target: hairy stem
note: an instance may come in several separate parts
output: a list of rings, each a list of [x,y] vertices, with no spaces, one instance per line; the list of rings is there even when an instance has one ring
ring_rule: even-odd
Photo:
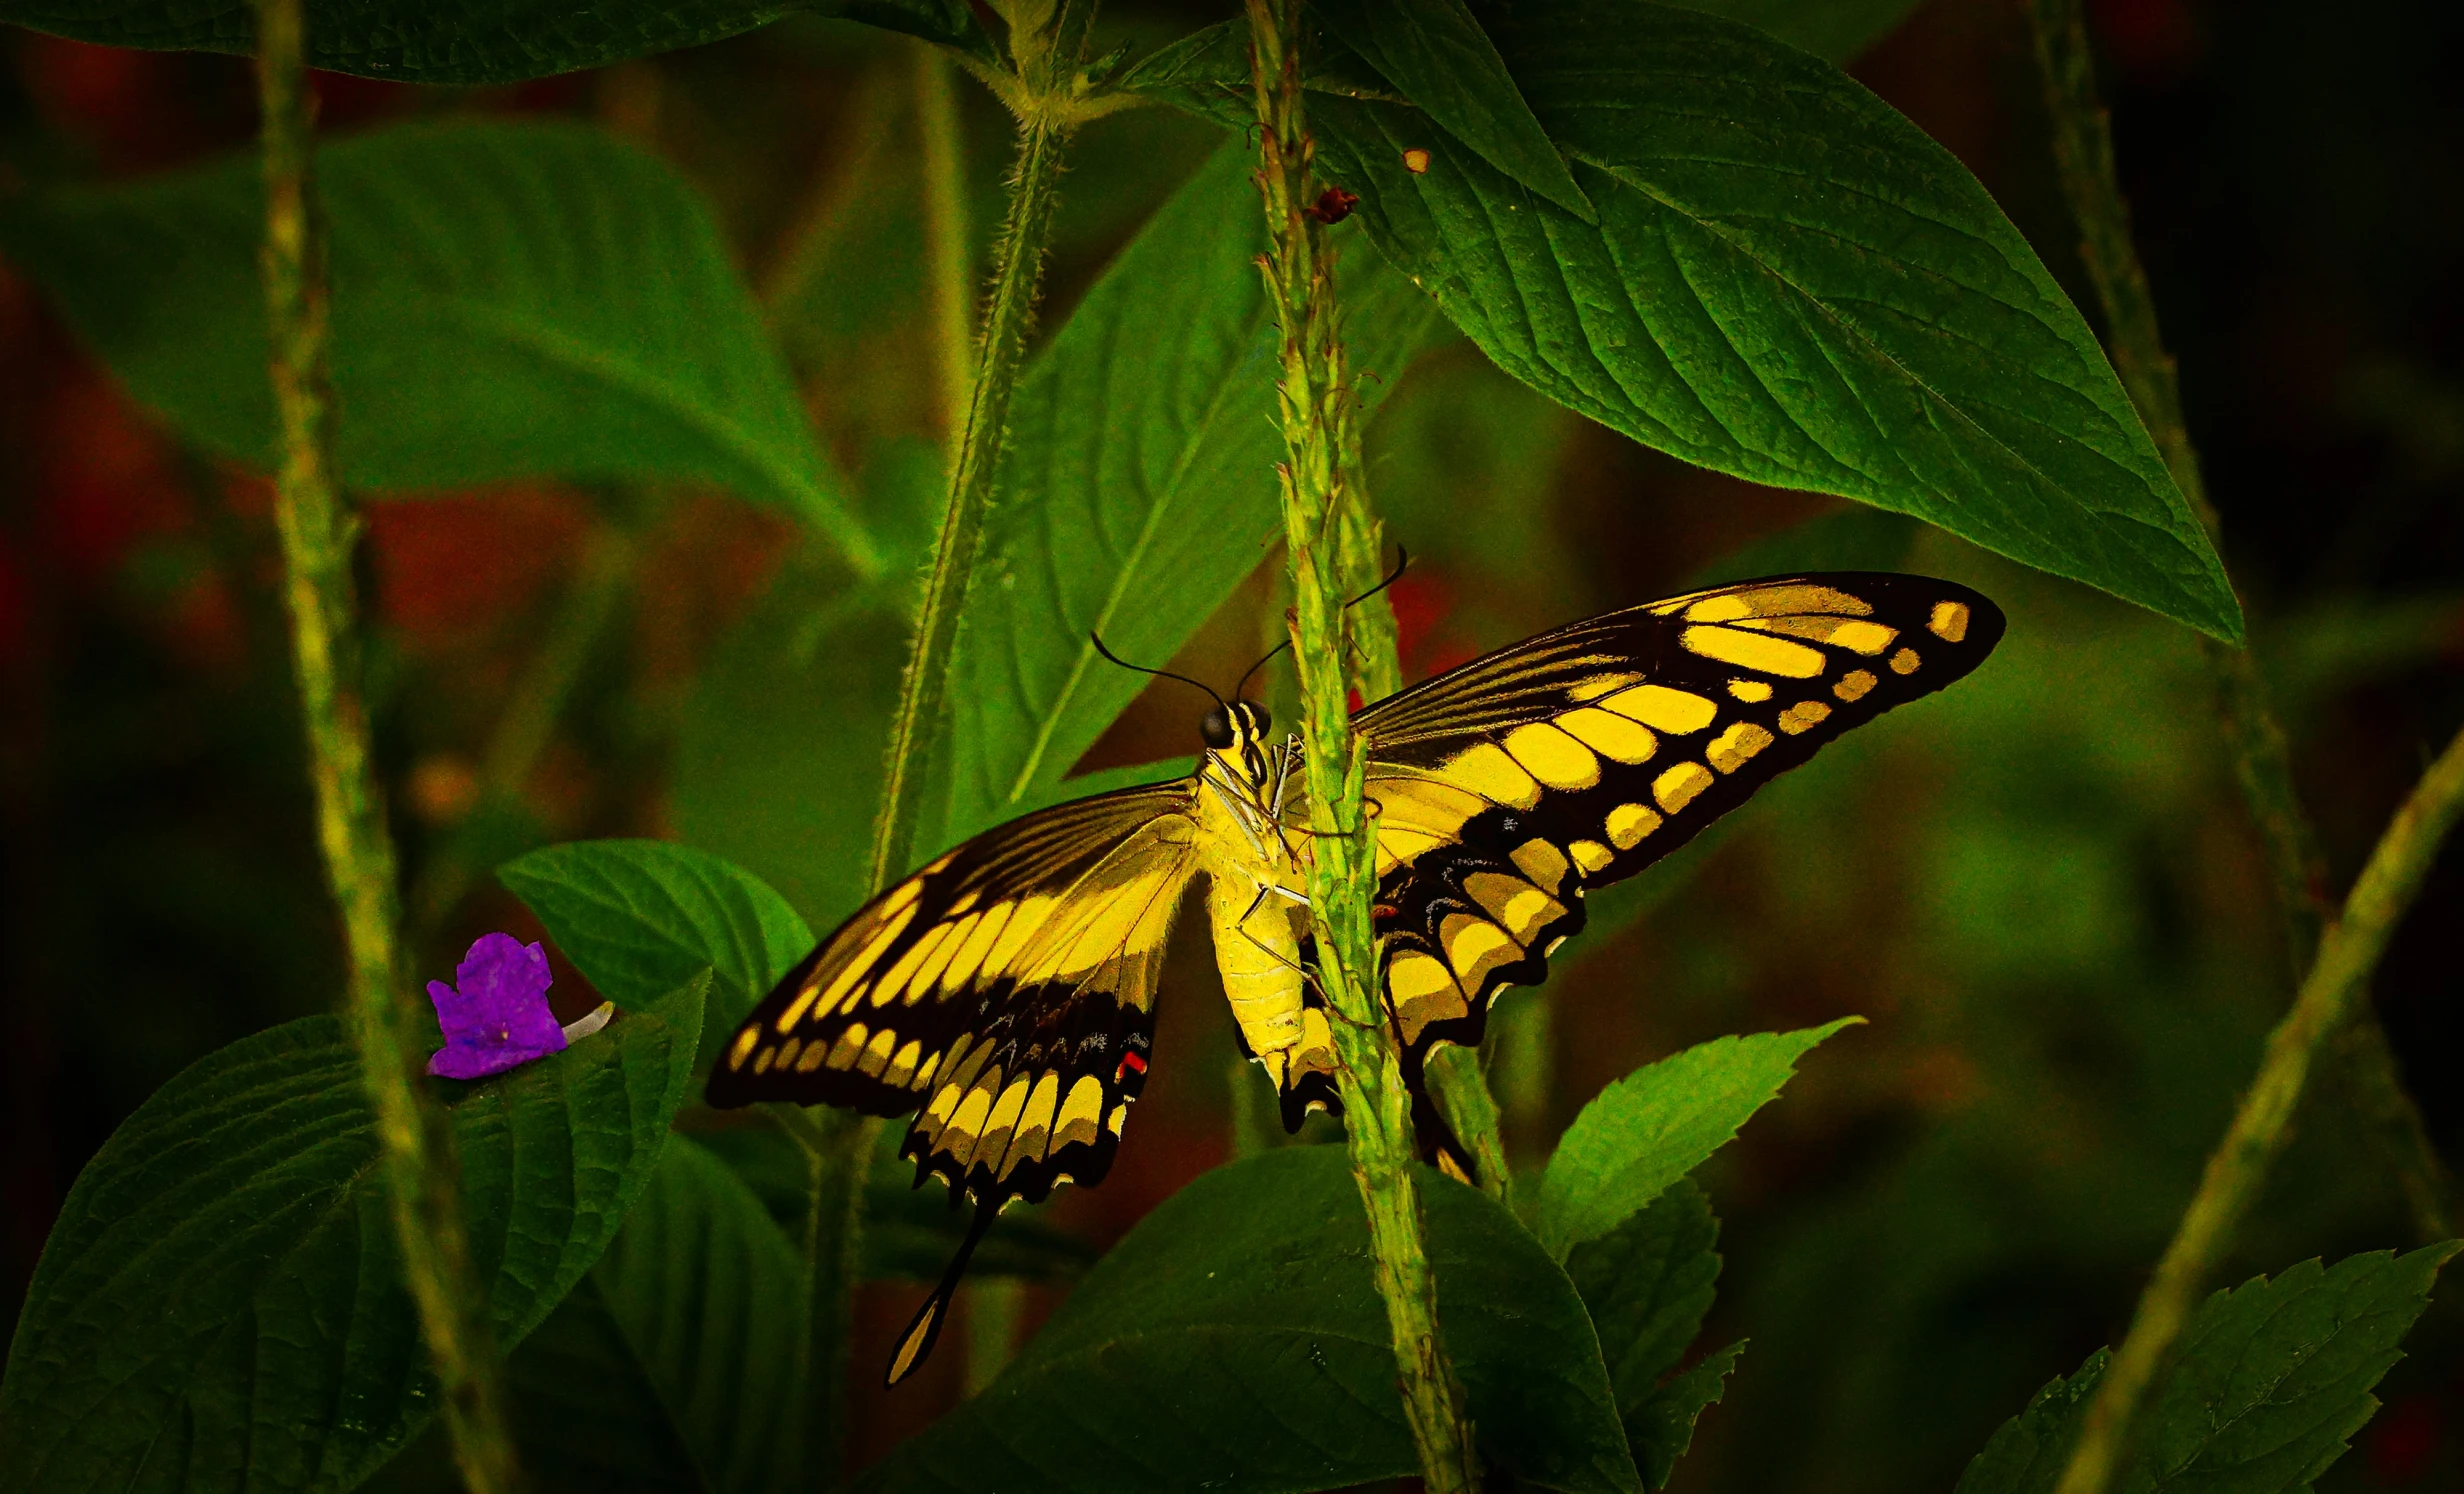
[[[1351,729],[1347,698],[1346,560],[1375,545],[1375,528],[1359,504],[1348,375],[1335,323],[1332,263],[1310,214],[1310,155],[1299,77],[1299,0],[1248,0],[1270,248],[1264,270],[1280,327],[1281,415],[1287,450],[1281,500],[1294,587],[1294,657],[1301,688],[1314,852],[1311,887],[1318,979],[1332,1012],[1350,1157],[1368,1219],[1376,1283],[1387,1308],[1405,1414],[1431,1491],[1475,1488],[1474,1448],[1458,1387],[1440,1340],[1434,1281],[1423,1242],[1408,1097],[1383,1015],[1369,905],[1375,884],[1374,837],[1363,797],[1364,745]]]
[[[1006,433],[1007,419],[1038,297],[1070,122],[1066,108],[1032,109],[1021,115],[1018,154],[983,327],[951,468],[950,484],[886,750],[884,781],[870,854],[868,885],[877,892],[904,873],[915,851],[958,628]],[[864,1179],[880,1129],[879,1120],[833,1111],[787,1122],[813,1154],[812,1212],[805,1240],[808,1290],[808,1464],[820,1486],[835,1485],[843,1455],[843,1407],[852,1295],[860,1261]],[[1025,79],[1029,99],[1067,97],[1076,86],[1077,47],[1093,5],[1071,0],[1044,38]],[[928,232],[963,235],[963,215],[929,207],[936,196],[955,204],[963,195],[953,118],[946,152],[927,144],[928,163],[953,179],[928,186]],[[938,274],[964,278],[965,246],[936,240],[927,250]],[[963,284],[936,289],[937,308],[966,305]],[[958,387],[945,346],[943,389]],[[1074,38],[1066,48],[1053,41],[1055,33]]]
[[[2271,1033],[2259,1071],[2135,1310],[2127,1335],[2102,1379],[2058,1488],[2059,1494],[2102,1494],[2118,1468],[2137,1408],[2185,1328],[2201,1291],[2265,1180],[2317,1055],[2336,1039],[2365,1121],[2384,1149],[2423,1232],[2434,1239],[2450,1233],[2446,1180],[2363,990],[2394,923],[2412,897],[2464,790],[2464,737],[2439,760],[2382,839],[2338,922],[2323,933],[2324,877],[2315,837],[2293,786],[2286,740],[2249,651],[2201,639],[2216,682],[2220,715],[2237,776],[2276,884],[2290,966],[2298,986],[2292,1009]],[[2081,255],[2105,314],[2108,344],[2118,374],[2178,483],[2213,540],[2220,527],[2183,417],[2175,365],[2164,347],[2149,284],[2136,252],[2079,0],[2032,0],[2036,52],[2048,102],[2058,174],[2082,235]]]
[[[2035,46],[2047,97],[2059,176],[2082,235],[2081,254],[2107,321],[2107,341],[2117,372],[2179,485],[2214,542],[2221,543],[2220,526],[2181,410],[2176,367],[2164,345],[2147,276],[2136,253],[2127,203],[2120,192],[2107,113],[2099,98],[2080,0],[2035,0]],[[2297,984],[2314,960],[2326,904],[2324,863],[2293,783],[2286,736],[2270,704],[2255,658],[2249,651],[2203,637],[2200,642],[2214,676],[2222,725],[2235,773],[2275,882],[2288,959],[2288,985]],[[2377,1016],[2365,1001],[2352,1015],[2353,1030],[2340,1038],[2341,1074],[2427,1240],[2454,1234],[2451,1184],[2399,1075]]]
[[[2315,961],[2288,1014],[2269,1036],[2259,1073],[2219,1147],[2209,1158],[2200,1186],[2138,1305],[2129,1330],[2100,1381],[2056,1494],[2096,1494],[2108,1487],[2119,1463],[2133,1414],[2195,1310],[2209,1270],[2258,1194],[2282,1144],[2313,1060],[2364,990],[2399,920],[2415,898],[2443,840],[2464,808],[2464,733],[2459,733],[2423,776],[2380,838],[2337,919],[2326,926]]]
[[[356,526],[341,508],[333,461],[333,407],[327,347],[329,312],[322,232],[313,183],[314,101],[305,81],[303,0],[262,0],[257,18],[267,227],[261,265],[269,318],[271,379],[281,437],[274,512],[285,563],[284,587],[323,858],[342,917],[348,965],[348,1015],[376,1124],[380,1163],[404,1270],[440,1389],[443,1414],[461,1475],[473,1494],[501,1494],[519,1487],[520,1475],[503,1410],[497,1357],[484,1295],[471,1277],[450,1120],[420,1079],[428,1029],[401,962],[396,859],[371,771],[368,725],[360,692],[361,653],[350,561]]]

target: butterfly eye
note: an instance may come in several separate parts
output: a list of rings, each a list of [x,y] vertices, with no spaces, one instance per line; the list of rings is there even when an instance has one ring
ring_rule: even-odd
[[[1201,725],[1201,737],[1207,747],[1215,749],[1229,748],[1234,742],[1234,733],[1227,709],[1219,707],[1205,717]]]

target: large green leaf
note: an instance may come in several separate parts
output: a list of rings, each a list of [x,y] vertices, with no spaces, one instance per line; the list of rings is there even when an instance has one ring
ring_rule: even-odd
[[[1674,1374],[1713,1303],[1721,1262],[1716,1250],[1719,1224],[1702,1189],[1683,1179],[1606,1234],[1571,1250],[1565,1265],[1594,1322],[1636,1462],[1647,1489],[1663,1487],[1691,1439],[1694,1424],[1704,1406],[1715,1400],[1742,1344],[1712,1355],[1684,1374]]]
[[[800,1488],[802,1394],[798,1373],[806,1324],[794,1309],[803,1285],[797,1251],[751,1190],[719,1158],[687,1140],[669,1146],[650,1187],[590,1276],[597,1295],[654,1395],[714,1494],[761,1494]]]
[[[1013,407],[1000,491],[967,607],[953,690],[952,807],[945,842],[1009,818],[1061,778],[1148,681],[1100,660],[1087,636],[1094,629],[1125,659],[1159,663],[1169,658],[1266,555],[1277,521],[1275,465],[1283,453],[1275,412],[1275,334],[1255,260],[1264,247],[1252,152],[1233,141],[1176,195],[1102,277],[1021,382]],[[1352,362],[1372,405],[1440,324],[1428,302],[1362,247],[1353,247],[1339,269]]]
[[[530,79],[713,41],[763,25],[789,12],[845,17],[991,56],[991,45],[963,0],[605,0],[583,7],[560,0],[309,0],[306,19],[310,63],[320,69],[402,81],[438,84],[476,84]],[[252,0],[0,0],[0,21],[107,45],[249,54],[255,49]]]
[[[751,1190],[705,1148],[680,1138],[663,1149],[647,1186],[598,1264],[507,1360],[508,1407],[525,1474],[541,1490],[762,1494],[805,1488],[798,1465],[802,1321],[791,1309],[801,1290],[797,1252]],[[441,1428],[435,1428],[370,1485],[370,1494],[456,1494],[461,1489]]]
[[[1853,60],[1900,23],[1916,6],[1917,0],[1671,0],[1674,4],[1752,25],[1802,49],[1841,65]]]
[[[866,1490],[1122,1491],[1299,1491],[1338,1488],[1407,1476],[1418,1468],[1400,1406],[1385,1311],[1372,1282],[1362,1204],[1340,1147],[1294,1147],[1269,1152],[1208,1173],[1147,1215],[1082,1282],[1026,1350],[989,1389],[898,1449],[861,1483]],[[1562,1490],[1634,1490],[1637,1484],[1590,1324],[1571,1285],[1503,1208],[1427,1169],[1419,1174],[1441,1325],[1485,1453],[1526,1486]]]
[[[2460,1247],[2450,1242],[2399,1256],[2383,1251],[2350,1257],[2326,1269],[2316,1259],[2211,1296],[2142,1407],[2124,1463],[2111,1486],[2116,1494],[2295,1494],[2310,1488],[2379,1407],[2371,1388],[2402,1355],[2398,1346],[2426,1305],[2439,1269]],[[1958,1494],[2047,1494],[2055,1487],[2107,1357],[2100,1349],[2075,1375],[2049,1383],[2022,1414],[2001,1427],[1961,1478]]]
[[[795,389],[703,201],[665,165],[602,131],[568,125],[463,122],[390,128],[326,146],[318,162],[329,227],[339,459],[344,480],[360,491],[435,490],[543,474],[580,479],[700,479],[791,511],[823,532],[862,571],[882,561],[817,447]],[[53,299],[129,390],[199,444],[245,462],[268,465],[275,445],[258,256],[263,224],[258,164],[240,157],[207,169],[117,186],[38,193],[0,208],[0,248]]]
[[[550,845],[499,867],[497,877],[533,911],[563,952],[602,995],[624,1006],[639,1005],[707,967],[714,971],[708,1024],[719,1033],[733,1028],[799,957],[811,951],[814,939],[805,921],[765,882],[722,858],[671,843],[646,840],[603,840]]]
[[[1597,215],[1513,81],[1486,32],[1461,0],[1317,0],[1312,9],[1342,41],[1410,101],[1507,176],[1590,222]]]
[[[288,1023],[216,1051],[162,1087],[106,1143],[73,1186],[38,1266],[0,1388],[0,1487],[344,1490],[359,1482],[433,1414],[438,1387],[425,1362],[380,1180],[374,1122],[341,1021],[318,1016]],[[688,1079],[703,996],[698,982],[547,1059],[477,1085],[444,1084],[456,1136],[475,1279],[487,1284],[500,1342],[516,1345],[590,1268],[647,1182]]]
[[[1539,1233],[1554,1257],[1565,1260],[1571,1247],[1602,1236],[1647,1204],[1727,1142],[1792,1077],[1796,1060],[1833,1034],[1864,1019],[1848,1017],[1814,1029],[1716,1038],[1644,1067],[1607,1087],[1578,1113],[1550,1157],[1541,1181]]]
[[[1764,483],[1839,494],[1916,516],[2021,562],[2098,587],[2225,639],[2241,638],[2241,613],[2218,561],[2081,316],[1972,174],[1906,119],[1829,65],[1733,21],[1639,0],[1602,4],[1553,0],[1492,10],[1489,34],[1601,216],[1596,227],[1522,188],[1409,104],[1355,94],[1360,63],[1331,57],[1310,115],[1323,172],[1355,193],[1378,246],[1505,370],[1567,406],[1687,461]],[[1203,34],[1150,59],[1128,81],[1217,118],[1245,117],[1246,71],[1229,82],[1226,41]]]

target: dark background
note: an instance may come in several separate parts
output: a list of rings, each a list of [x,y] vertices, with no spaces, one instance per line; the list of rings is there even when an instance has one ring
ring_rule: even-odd
[[[1606,1081],[1690,1041],[1863,1013],[1705,1175],[1727,1224],[1725,1289],[1704,1345],[1752,1341],[1675,1485],[1682,1490],[1946,1488],[1996,1424],[2119,1329],[2290,989],[2268,885],[2220,748],[2197,647],[2179,627],[1928,534],[1903,563],[1974,581],[2011,612],[2010,641],[1974,681],[1868,731],[1769,791],[1709,848],[1646,877],[1640,918],[1571,947],[1544,999],[1508,997],[1495,1071],[1520,1146],[1533,1153]],[[2227,544],[2340,893],[2415,774],[2464,716],[2464,111],[2454,79],[2464,13],[2420,0],[2317,5],[2110,0],[2093,6],[2124,176]],[[177,1069],[225,1041],[335,1002],[340,956],[309,833],[264,483],[184,450],[118,390],[24,282],[0,264],[0,1059],[8,1109],[0,1289],[12,1313],[62,1192],[116,1123]],[[434,90],[321,78],[327,128],[341,132],[435,111],[591,117],[671,159],[714,200],[844,466],[864,472],[936,435],[922,328],[907,45],[850,27],[792,22],[714,47],[512,89]],[[1407,376],[1370,438],[1377,497],[1418,562],[1396,592],[1411,667],[1423,672],[1570,617],[1743,569],[1724,557],[1838,507],[1689,470],[1543,403],[1456,344]],[[374,505],[365,563],[383,765],[415,886],[468,823],[475,769],[610,497],[540,484]],[[673,831],[678,741],[716,702],[708,670],[796,556],[784,525],[716,493],[635,496],[644,560],[589,657],[548,749],[490,844]],[[0,190],[169,169],[247,147],[254,93],[242,60],[121,52],[0,30]],[[2024,12],[2008,0],[1930,0],[1853,70],[1972,166],[2085,305],[2048,154]],[[1156,1074],[1113,1179],[1046,1212],[1100,1244],[1231,1147],[1239,1072],[1201,937],[1188,930],[1169,978]],[[2235,1258],[2230,1278],[2418,1238],[2332,1063]],[[2459,1154],[2464,853],[2450,850],[2380,973],[2375,999],[2433,1133]],[[1090,126],[1073,154],[1046,327],[1216,139],[1212,129],[1149,109]],[[2464,1317],[2451,1286],[2380,1391],[2386,1407],[2329,1486],[2429,1490],[2464,1485]],[[1188,752],[1190,702],[1152,691],[1088,758],[1090,768]],[[419,957],[436,976],[485,928],[536,929],[485,880],[427,931]],[[1258,586],[1184,652],[1182,668],[1228,680],[1254,655],[1269,592]],[[963,79],[979,241],[997,212],[1007,130],[996,106]],[[857,1418],[871,1457],[958,1394],[950,1362]],[[1208,7],[1112,7],[1109,25],[1153,42],[1215,17]],[[867,1333],[886,1341],[915,1289],[868,1288]],[[1823,544],[1902,546],[1897,530],[1832,526]],[[560,964],[567,1014],[592,1000]]]

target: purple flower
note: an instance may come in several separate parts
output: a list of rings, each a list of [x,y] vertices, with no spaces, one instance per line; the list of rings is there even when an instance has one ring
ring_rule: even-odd
[[[428,987],[447,1044],[430,1059],[427,1073],[462,1080],[486,1078],[565,1049],[569,1033],[558,1025],[545,998],[553,979],[541,945],[523,944],[506,933],[495,932],[481,936],[470,948],[455,973],[458,987],[432,981]]]

